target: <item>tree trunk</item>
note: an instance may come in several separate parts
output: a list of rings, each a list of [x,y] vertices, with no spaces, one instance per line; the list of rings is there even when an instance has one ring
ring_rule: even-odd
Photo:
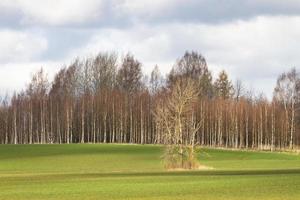
[[[81,141],[79,142],[84,143],[85,139],[85,100],[83,96],[82,108],[81,111]]]

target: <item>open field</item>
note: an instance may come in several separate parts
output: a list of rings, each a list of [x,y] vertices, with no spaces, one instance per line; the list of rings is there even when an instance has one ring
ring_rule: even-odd
[[[0,199],[135,199],[214,199],[218,200],[237,199],[281,200],[286,199],[300,200],[300,155],[280,153],[252,152],[208,149],[201,149],[198,154],[201,164],[214,169],[204,171],[174,172],[166,172],[161,161],[162,147],[150,145],[142,145],[73,144],[69,145],[0,145]]]

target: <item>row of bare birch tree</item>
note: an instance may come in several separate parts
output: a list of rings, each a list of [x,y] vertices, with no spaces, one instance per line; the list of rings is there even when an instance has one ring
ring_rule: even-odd
[[[185,120],[182,139],[192,138],[195,144],[220,147],[270,149],[296,148],[300,145],[299,116],[300,79],[295,68],[279,76],[272,100],[268,99],[262,94],[258,95],[246,90],[241,81],[231,82],[225,71],[221,72],[217,78],[213,80],[205,59],[202,55],[196,52],[186,52],[181,58],[176,61],[170,73],[164,78],[156,66],[149,77],[143,75],[140,62],[131,54],[126,55],[119,63],[116,53],[100,53],[96,56],[83,59],[77,59],[68,66],[61,69],[55,76],[53,81],[49,82],[45,73],[42,69],[32,76],[32,80],[23,91],[16,93],[11,97],[2,97],[0,111],[0,143],[5,144],[59,143],[125,143],[154,144],[169,143],[167,131],[155,113],[159,105],[163,108],[169,96],[175,94],[174,89],[177,82],[193,81],[196,98]]]

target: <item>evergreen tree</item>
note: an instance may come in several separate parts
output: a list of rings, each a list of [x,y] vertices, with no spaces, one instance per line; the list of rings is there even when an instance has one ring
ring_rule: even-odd
[[[224,99],[228,99],[228,98],[232,97],[233,93],[233,86],[231,82],[228,78],[228,77],[227,73],[223,70],[222,70],[219,75],[217,80],[216,80],[214,84],[216,96],[220,97]]]

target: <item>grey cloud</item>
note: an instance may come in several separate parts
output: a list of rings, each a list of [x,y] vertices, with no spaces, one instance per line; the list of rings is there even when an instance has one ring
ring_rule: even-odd
[[[206,23],[211,24],[220,23],[224,23],[237,20],[247,20],[254,17],[263,15],[264,16],[278,16],[284,15],[289,16],[298,15],[300,12],[300,2],[297,0],[288,0],[284,1],[280,0],[168,0],[164,0],[168,3],[167,7],[165,4],[153,6],[153,8],[139,6],[135,7],[133,2],[131,10],[130,7],[123,6],[121,12],[121,17],[114,19],[115,13],[108,16],[113,16],[112,19],[116,20],[117,24],[121,24],[125,22],[132,24],[129,22],[148,23],[157,24],[164,23],[177,22],[200,23]],[[110,5],[107,10],[115,12],[115,10]],[[109,20],[110,18],[105,19]]]
[[[97,28],[106,27],[112,27],[123,28],[138,23],[152,23],[156,24],[173,22],[216,23],[222,23],[237,20],[247,20],[247,19],[262,15],[266,16],[283,15],[298,15],[300,12],[300,2],[297,0],[235,0],[169,0],[165,2],[169,3],[163,7],[159,4],[150,9],[149,7],[134,7],[135,3],[130,3],[133,7],[123,6],[126,2],[122,0],[100,0],[102,6],[97,8],[97,12],[102,14],[95,18],[86,18],[89,20],[81,21],[67,21],[64,23],[55,25],[53,26],[72,27],[76,28],[81,27]],[[0,26],[17,26],[22,27],[27,18],[26,13],[21,12],[18,7],[9,9],[0,6]],[[31,23],[25,23],[26,26],[48,26],[50,25],[37,19],[33,19]],[[143,4],[140,2],[136,1],[137,4]]]
[[[143,20],[155,23],[163,22],[178,21],[184,22],[207,23],[222,23],[230,21],[239,20],[247,20],[247,19],[262,15],[267,16],[286,15],[290,16],[294,15],[298,15],[300,12],[300,2],[296,0],[280,1],[282,0],[188,0],[186,1],[179,1],[176,5],[169,8],[155,16],[148,17],[147,15],[141,16],[137,16]]]
[[[44,34],[48,41],[48,47],[47,51],[42,54],[39,59],[40,61],[45,60],[62,60],[67,57],[68,52],[75,48],[78,48],[86,43],[90,37],[92,33],[92,31],[86,31],[79,29],[65,29],[49,28]]]
[[[19,23],[21,21],[22,17],[20,13],[16,12],[9,11],[4,9],[3,8],[2,10],[0,6],[0,28],[2,27],[3,28],[17,29],[20,28]]]

